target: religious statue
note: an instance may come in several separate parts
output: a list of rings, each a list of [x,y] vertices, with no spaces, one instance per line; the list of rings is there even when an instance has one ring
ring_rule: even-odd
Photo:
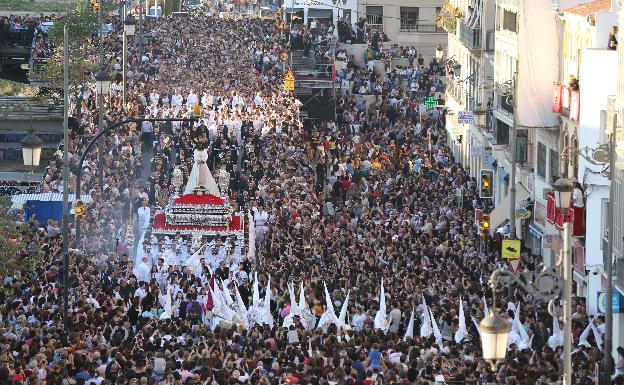
[[[221,192],[221,196],[228,196],[230,180],[230,174],[226,169],[225,165],[222,165],[219,172],[218,179],[218,185]]]
[[[194,193],[201,194],[210,194],[216,196],[220,195],[219,189],[208,167],[208,158],[209,160],[208,152],[203,143],[199,143],[194,151],[194,161],[192,169],[185,189],[184,194],[190,194]]]

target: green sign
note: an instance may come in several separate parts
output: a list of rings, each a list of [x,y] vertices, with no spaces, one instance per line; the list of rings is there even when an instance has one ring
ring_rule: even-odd
[[[430,110],[434,108],[437,104],[437,100],[432,96],[429,96],[424,102],[425,106]]]

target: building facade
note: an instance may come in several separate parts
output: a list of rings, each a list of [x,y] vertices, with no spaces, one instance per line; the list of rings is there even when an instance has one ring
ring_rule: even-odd
[[[400,46],[414,46],[418,53],[427,59],[435,57],[435,49],[441,44],[445,47],[447,40],[446,31],[436,25],[436,16],[442,6],[442,0],[359,0],[357,7],[357,14],[352,16],[352,21],[361,18],[365,18],[369,27],[373,30],[384,32],[389,40],[386,44],[396,44]]]

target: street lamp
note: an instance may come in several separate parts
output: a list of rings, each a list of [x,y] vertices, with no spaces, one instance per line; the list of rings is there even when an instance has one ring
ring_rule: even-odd
[[[127,58],[127,36],[134,36],[136,28],[136,21],[135,17],[131,15],[127,15],[124,24],[123,44],[122,65],[122,103],[124,109],[126,105],[126,80]]]
[[[102,69],[95,74],[96,86],[96,91],[98,96],[103,96],[109,93],[110,89],[111,77],[110,73]]]
[[[125,19],[124,22],[124,34],[127,36],[134,36],[136,28],[136,18],[129,14]]]
[[[565,220],[565,212],[571,205],[572,193],[574,189],[574,185],[568,178],[560,178],[552,186],[554,192],[557,210],[562,210],[561,216],[564,215],[563,232],[562,230],[563,245],[561,261],[563,276],[563,312],[564,328],[563,332],[564,338],[563,367],[563,385],[571,385],[571,381],[572,367],[571,362],[572,332],[571,326],[572,275],[571,228],[571,223]]]
[[[574,189],[574,185],[569,179],[565,178],[559,178],[553,185],[556,207],[560,209],[566,209],[570,208],[571,204],[572,193]]]
[[[436,53],[436,59],[439,61],[443,58],[444,54],[444,49],[440,43],[439,45],[436,49],[435,55]]]
[[[489,280],[489,284],[493,291],[494,305],[495,303],[495,290],[499,285],[506,289],[512,286],[522,288],[534,298],[549,302],[548,310],[554,317],[554,302],[562,293],[562,280],[555,267],[542,267],[537,271],[524,271],[515,274],[508,270],[500,268],[492,272]],[[483,356],[485,360],[492,362],[499,362],[505,359],[508,335],[510,327],[506,320],[492,312],[480,322],[479,327]],[[564,359],[564,367],[571,367],[569,353]],[[572,385],[569,381],[563,385]]]
[[[40,163],[40,158],[42,146],[43,143],[40,137],[31,132],[23,138],[21,142],[22,148],[24,166],[37,167]]]
[[[490,314],[480,321],[479,325],[479,329],[481,337],[483,356],[484,360],[494,363],[500,362],[504,360],[506,355],[507,343],[509,333],[511,328],[508,322],[494,311],[490,311]]]

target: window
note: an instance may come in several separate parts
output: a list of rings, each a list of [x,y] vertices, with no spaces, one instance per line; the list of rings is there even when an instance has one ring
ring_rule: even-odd
[[[554,178],[556,178],[560,176],[559,164],[559,154],[558,152],[551,149],[549,151],[550,156],[549,159],[549,172],[551,181],[554,181]]]
[[[600,247],[604,250],[604,254],[606,255],[607,249],[606,244],[607,246],[609,229],[608,222],[609,218],[609,200],[606,198],[601,198],[601,219],[600,217],[601,224],[601,238],[602,240],[601,245],[604,247]]]
[[[496,127],[496,144],[500,145],[504,145],[509,144],[509,125],[499,120],[497,120]]]
[[[419,18],[419,7],[400,7],[400,30],[412,30],[417,29]]]
[[[545,178],[546,174],[546,147],[543,143],[539,142],[537,144],[537,175],[542,178]]]
[[[499,12],[500,17],[499,24],[499,30],[503,30],[517,33],[517,14],[514,12],[505,9],[501,9],[500,14]]]
[[[366,9],[367,23],[370,25],[382,25],[383,23],[383,6],[367,6]]]
[[[521,164],[527,163],[528,149],[528,130],[518,130],[516,140],[516,161]]]
[[[622,230],[622,191],[621,170],[620,173],[620,178],[616,178],[613,182],[614,190],[614,208],[612,212],[614,216],[613,220],[614,228],[614,240],[613,244],[614,248],[614,252],[619,256],[622,257],[622,241],[623,237]]]

